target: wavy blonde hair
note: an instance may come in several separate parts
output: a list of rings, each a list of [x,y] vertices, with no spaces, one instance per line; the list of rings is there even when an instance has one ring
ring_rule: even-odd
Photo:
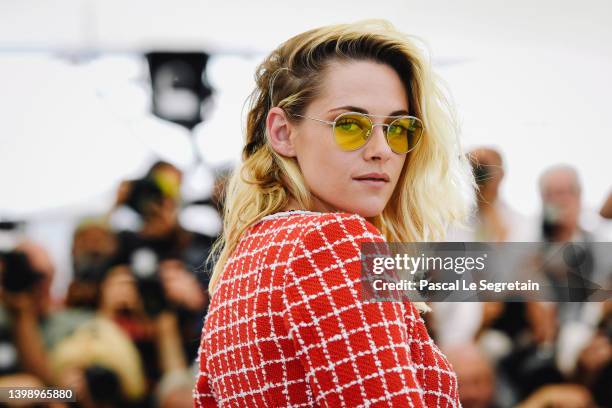
[[[465,218],[470,207],[469,192],[474,183],[469,164],[461,152],[454,112],[440,81],[431,70],[430,62],[413,39],[399,32],[388,22],[381,20],[367,20],[356,23],[327,26],[307,31],[284,42],[259,65],[256,74],[256,87],[250,97],[250,107],[247,118],[246,139],[242,154],[243,160],[230,179],[225,192],[224,207],[223,235],[216,243],[212,256],[216,259],[208,290],[212,294],[227,261],[245,230],[264,216],[283,210],[291,197],[304,209],[312,208],[311,196],[296,160],[279,155],[271,147],[267,139],[266,118],[271,107],[281,107],[295,123],[300,121],[295,115],[303,114],[307,107],[321,92],[322,78],[329,64],[336,61],[367,60],[388,64],[396,71],[405,86],[409,100],[410,114],[423,120],[425,129],[422,140],[406,161],[394,193],[382,213],[374,219],[373,223],[389,241],[403,242],[442,240],[449,224]],[[427,307],[419,304],[421,311]]]

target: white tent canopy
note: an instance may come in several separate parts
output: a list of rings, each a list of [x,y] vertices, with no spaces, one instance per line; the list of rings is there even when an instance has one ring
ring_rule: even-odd
[[[407,33],[416,34],[429,42],[438,55],[484,57],[481,53],[487,50],[494,53],[511,45],[542,47],[558,46],[569,50],[573,48],[611,55],[610,4],[605,0],[589,0],[578,2],[567,0],[514,1],[510,4],[499,0],[445,0],[429,2],[399,0],[365,1],[335,1],[313,0],[306,2],[253,1],[148,0],[22,0],[18,2],[6,1],[0,2],[0,47],[4,49],[50,49],[70,51],[119,51],[138,52],[151,49],[207,49],[213,52],[241,52],[266,51],[291,35],[321,25],[370,18],[386,18]]]
[[[239,159],[243,101],[251,90],[254,67],[263,54],[291,35],[320,25],[370,18],[386,18],[404,31],[422,38],[429,46],[439,71],[449,84],[460,112],[465,146],[484,144],[500,147],[509,166],[503,192],[517,209],[532,213],[539,209],[534,178],[547,166],[561,161],[576,165],[585,182],[585,199],[591,207],[599,205],[611,186],[609,96],[612,92],[612,23],[612,4],[607,1],[517,1],[510,3],[489,0],[420,2],[414,1],[370,1],[334,2],[315,0],[306,2],[248,1],[207,2],[194,0],[164,1],[136,0],[26,0],[0,2],[0,108],[4,115],[0,128],[0,182],[3,186],[0,215],[26,214],[67,205],[107,205],[120,178],[136,176],[154,157],[163,157],[186,169],[193,163],[187,131],[149,116],[147,78],[140,52],[152,50],[205,50],[213,54],[208,73],[217,91],[214,109],[209,120],[196,129],[197,142],[209,164]]]

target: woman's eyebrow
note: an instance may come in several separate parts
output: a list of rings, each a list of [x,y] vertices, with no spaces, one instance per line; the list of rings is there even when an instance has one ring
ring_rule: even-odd
[[[353,112],[357,112],[365,114],[369,114],[369,112],[365,109],[359,107],[353,106],[343,106],[341,107],[335,108],[328,111],[328,113],[329,113],[340,110],[344,110]],[[398,110],[393,112],[392,112],[387,116],[392,116],[409,115],[409,112],[405,110]],[[380,115],[383,116],[385,115]]]

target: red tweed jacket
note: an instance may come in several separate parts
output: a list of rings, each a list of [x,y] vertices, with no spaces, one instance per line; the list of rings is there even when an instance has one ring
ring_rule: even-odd
[[[358,215],[298,211],[279,213],[264,217],[244,234],[227,264],[211,302],[202,335],[199,353],[199,372],[194,392],[194,406],[276,407],[285,406],[338,406],[459,407],[457,379],[448,361],[429,337],[422,319],[412,302],[362,302],[360,285],[360,242],[385,242],[374,226]]]

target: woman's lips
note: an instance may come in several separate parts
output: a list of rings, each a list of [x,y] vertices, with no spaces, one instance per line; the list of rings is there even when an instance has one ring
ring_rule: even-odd
[[[380,179],[354,179],[354,181],[356,181],[364,185],[374,187],[380,187],[378,188],[385,186],[388,182],[384,180]]]

